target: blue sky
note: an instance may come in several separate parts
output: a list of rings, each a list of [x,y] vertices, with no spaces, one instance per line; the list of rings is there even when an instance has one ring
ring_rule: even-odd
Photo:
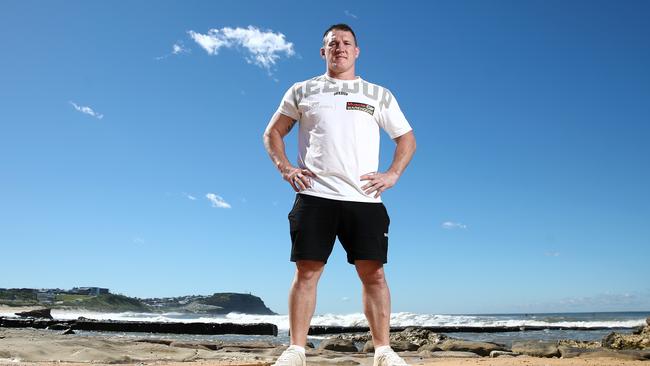
[[[318,54],[322,32],[332,23],[347,22],[356,30],[361,50],[356,72],[365,79],[389,87],[398,100],[418,139],[418,151],[398,185],[383,195],[391,217],[391,240],[386,270],[393,297],[393,310],[423,313],[478,313],[554,311],[650,310],[648,263],[650,256],[650,42],[650,3],[641,1],[567,1],[327,2],[213,2],[3,1],[0,5],[0,217],[0,287],[46,287],[101,286],[130,296],[149,297],[234,291],[257,294],[276,312],[287,313],[286,296],[293,272],[287,218],[295,194],[275,170],[262,145],[261,134],[289,85],[325,72],[324,63]],[[360,285],[338,244],[320,283],[317,313],[360,312]],[[383,133],[381,168],[389,166],[394,143]],[[288,136],[288,155],[295,161],[296,131]],[[193,34],[205,37],[221,47],[205,48]],[[254,46],[262,38],[268,48]]]

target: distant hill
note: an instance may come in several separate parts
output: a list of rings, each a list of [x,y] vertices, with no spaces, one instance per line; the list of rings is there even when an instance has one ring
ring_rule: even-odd
[[[193,295],[180,297],[164,298],[142,299],[142,302],[155,309],[166,311],[177,311],[191,313],[218,314],[225,314],[233,312],[252,314],[273,315],[275,313],[265,305],[261,298],[250,294],[232,293],[216,293],[210,296]]]
[[[78,309],[103,312],[167,312],[171,311],[186,313],[219,315],[234,312],[252,314],[274,315],[273,311],[268,308],[260,298],[251,294],[231,293],[217,293],[208,296],[200,295],[190,295],[177,297],[140,299],[117,294],[103,293],[94,295],[75,293],[58,289],[36,289],[23,288],[19,289],[0,289],[0,304],[15,306],[43,306],[55,309]]]

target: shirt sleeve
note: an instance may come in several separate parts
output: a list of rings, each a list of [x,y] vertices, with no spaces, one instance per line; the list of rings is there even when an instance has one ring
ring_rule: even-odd
[[[300,112],[298,107],[298,103],[295,91],[296,83],[288,89],[284,95],[282,100],[276,112],[278,112],[291,118],[295,120],[299,120],[301,116],[300,117]]]
[[[400,108],[396,99],[391,93],[390,101],[387,106],[381,108],[377,117],[379,126],[393,139],[398,137],[412,130],[412,128]]]

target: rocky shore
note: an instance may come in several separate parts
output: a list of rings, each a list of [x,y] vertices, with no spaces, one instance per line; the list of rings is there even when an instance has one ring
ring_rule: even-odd
[[[117,363],[136,364],[167,364],[171,362],[202,362],[213,365],[269,365],[287,346],[277,342],[259,341],[237,342],[213,341],[182,341],[152,336],[158,332],[148,334],[148,338],[123,337],[118,333],[114,336],[75,334],[75,330],[92,329],[87,324],[113,324],[109,321],[95,321],[83,318],[71,321],[57,321],[52,319],[47,308],[21,314],[24,318],[0,318],[0,364],[35,363],[42,366],[49,362],[86,362],[112,364]],[[390,345],[412,365],[468,365],[471,359],[473,365],[625,365],[650,364],[650,317],[645,326],[637,328],[630,335],[612,332],[599,341],[579,341],[566,339],[553,341],[516,341],[509,345],[459,339],[421,327],[410,327],[391,334]],[[334,364],[338,366],[371,365],[374,348],[368,332],[333,335],[308,348],[308,359],[310,364]],[[22,322],[19,328],[5,326]],[[224,328],[225,332],[232,334],[234,328]],[[277,327],[272,324],[274,331],[277,336]],[[30,322],[31,327],[21,327]]]
[[[0,363],[24,363],[37,362],[42,366],[44,362],[61,362],[124,363],[207,362],[211,364],[268,365],[287,347],[276,342],[263,342],[181,341],[162,338],[134,338],[82,335],[61,331],[27,328],[0,328]],[[626,365],[650,364],[650,318],[648,324],[631,334],[610,333],[600,342],[596,341],[588,342],[571,340],[514,342],[511,347],[499,343],[470,341],[451,337],[422,328],[413,327],[391,334],[391,346],[397,351],[412,365],[433,363],[443,365],[466,365],[469,360],[476,361],[471,364],[502,365]],[[339,366],[370,365],[372,361],[373,344],[367,333],[355,334],[341,334],[322,340],[317,348],[308,348],[308,358],[311,364],[334,364]]]
[[[606,357],[622,360],[650,360],[650,317],[644,327],[640,327],[631,334],[610,333],[601,342],[595,341],[588,342],[565,339],[554,341],[514,341],[511,347],[502,344],[487,342],[471,341],[453,338],[421,327],[411,327],[397,333],[391,333],[390,343],[393,349],[400,352],[416,352],[419,356],[427,358],[444,357],[466,357],[470,358],[487,357],[493,358],[526,356],[544,358]],[[373,352],[374,348],[368,332],[360,334],[343,334],[324,340],[318,348],[342,352],[350,352],[356,349],[360,343],[364,345],[359,349],[363,352]]]

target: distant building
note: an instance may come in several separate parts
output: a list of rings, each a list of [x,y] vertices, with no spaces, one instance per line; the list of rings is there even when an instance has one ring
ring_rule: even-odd
[[[40,291],[36,293],[37,301],[41,303],[52,303],[54,302],[56,293],[52,291]]]
[[[74,287],[73,289],[68,292],[70,293],[84,295],[90,295],[97,296],[101,294],[109,294],[109,289],[107,288],[91,287]]]

